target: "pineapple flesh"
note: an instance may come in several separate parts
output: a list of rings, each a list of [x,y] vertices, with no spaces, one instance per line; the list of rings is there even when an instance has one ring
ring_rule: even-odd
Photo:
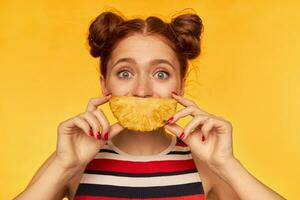
[[[163,126],[168,118],[174,115],[176,111],[177,101],[172,98],[154,98],[156,97],[147,98],[128,96],[112,96],[109,100],[109,105],[112,112],[114,116],[122,126],[128,129],[138,131],[151,131]]]

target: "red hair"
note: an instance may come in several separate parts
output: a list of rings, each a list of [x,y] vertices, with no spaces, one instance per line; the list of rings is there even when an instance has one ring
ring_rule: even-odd
[[[94,57],[100,57],[100,71],[103,77],[106,78],[107,64],[112,52],[120,40],[125,39],[125,38],[137,33],[147,35],[153,35],[157,36],[173,49],[180,64],[180,72],[182,79],[186,74],[188,65],[187,60],[196,58],[200,53],[200,37],[203,30],[202,20],[197,14],[182,14],[171,20],[171,22],[167,23],[155,16],[148,16],[145,20],[137,18],[126,20],[119,15],[112,12],[103,12],[92,21],[89,28],[88,40],[90,47],[90,54]]]

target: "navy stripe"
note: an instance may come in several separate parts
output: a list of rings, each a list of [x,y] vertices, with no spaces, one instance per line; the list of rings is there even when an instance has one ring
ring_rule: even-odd
[[[189,150],[187,151],[171,151],[165,155],[171,155],[169,154],[174,155],[182,155],[189,154],[192,152]],[[105,152],[109,153],[120,154],[114,151],[115,150],[107,149],[100,149],[99,153],[100,152]]]
[[[196,182],[192,183],[176,185],[165,186],[145,187],[129,187],[117,186],[107,185],[89,184],[81,183],[76,193],[77,196],[105,196],[109,197],[132,198],[151,198],[170,197],[183,196],[187,195],[204,194],[203,188],[201,182]]]
[[[191,153],[190,149],[189,151],[172,151],[167,154],[168,155],[169,154],[173,154],[171,155],[175,154],[182,155],[186,154],[190,154]]]
[[[109,149],[100,149],[99,152],[106,152],[110,153],[119,154],[113,150]]]
[[[85,169],[84,173],[89,174],[93,174],[110,175],[126,177],[151,177],[164,176],[179,175],[183,174],[192,173],[198,172],[199,171],[195,168],[190,170],[185,170],[172,172],[168,172],[150,173],[144,173],[140,174],[128,173],[118,172],[110,171],[92,170]]]

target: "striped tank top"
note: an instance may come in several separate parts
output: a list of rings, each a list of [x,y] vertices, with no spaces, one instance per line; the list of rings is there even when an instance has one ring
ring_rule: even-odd
[[[141,156],[128,154],[118,148],[109,140],[106,144],[102,146],[100,150],[93,160],[86,166],[73,200],[123,200],[130,199],[167,200],[171,199],[198,200],[205,200],[205,196],[203,186],[195,164],[192,157],[190,149],[185,143],[175,136],[172,136],[172,142],[168,148],[156,155],[143,155]]]

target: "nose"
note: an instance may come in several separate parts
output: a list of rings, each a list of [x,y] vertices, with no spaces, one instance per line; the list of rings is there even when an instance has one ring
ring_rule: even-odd
[[[148,80],[146,76],[142,76],[144,77],[140,77],[137,82],[136,82],[134,87],[132,91],[132,95],[136,97],[141,97],[145,98],[153,96],[153,93],[150,81]]]

